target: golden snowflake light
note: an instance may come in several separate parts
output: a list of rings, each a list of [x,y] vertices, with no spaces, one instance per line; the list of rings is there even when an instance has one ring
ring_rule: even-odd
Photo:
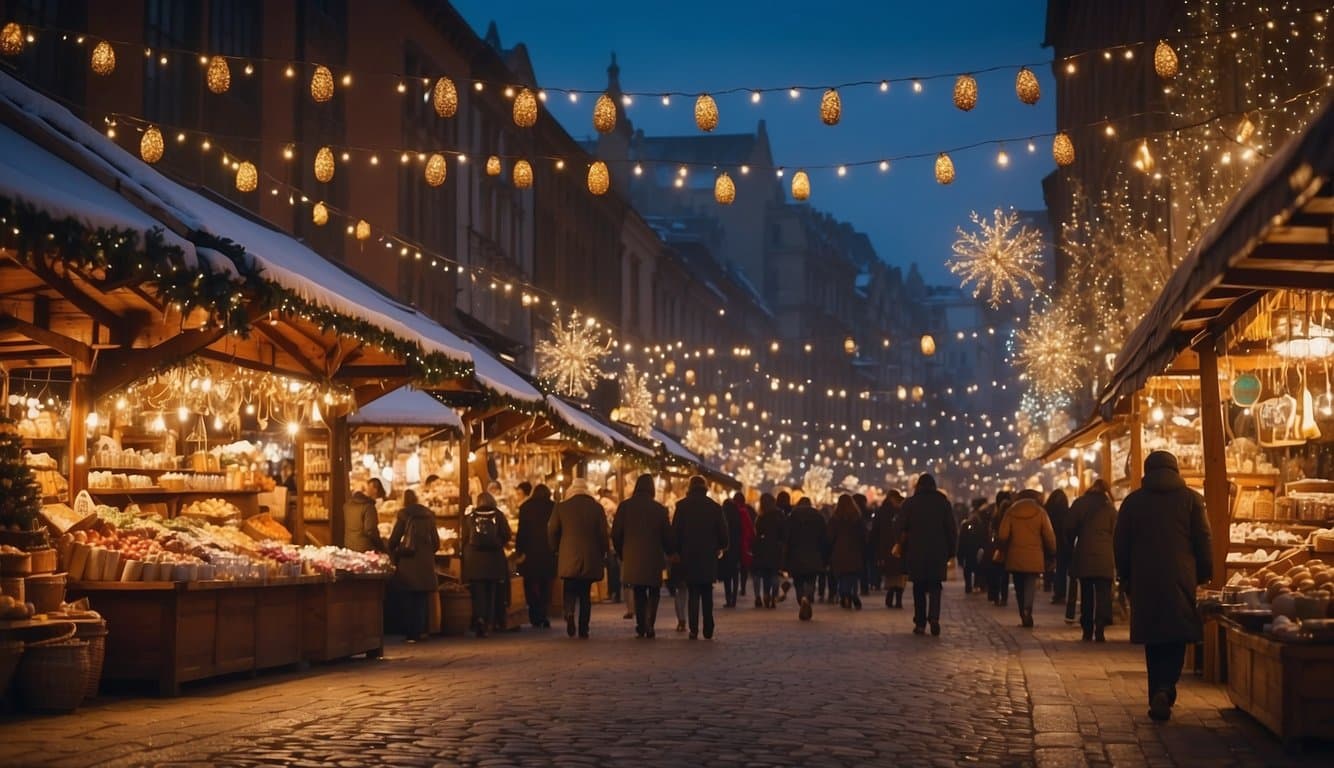
[[[691,451],[704,458],[709,458],[722,452],[722,445],[716,428],[705,426],[703,409],[697,409],[690,414],[690,426],[683,440],[683,444]]]
[[[94,48],[91,54],[90,66],[93,73],[103,77],[109,75],[115,70],[116,58],[114,50],[108,42],[102,40]]]
[[[147,163],[152,164],[157,162],[163,157],[165,146],[163,137],[160,130],[154,125],[145,130],[140,143],[141,158]]]
[[[456,114],[459,103],[457,88],[452,80],[447,77],[440,77],[435,84],[433,91],[433,106],[438,116],[447,118],[452,117]]]
[[[1082,342],[1078,332],[1080,325],[1069,313],[1056,306],[1050,306],[1043,310],[1034,312],[1028,324],[1016,332],[1016,347],[1014,362],[1028,380],[1033,391],[1041,396],[1051,396],[1070,391],[1072,387],[1081,386],[1077,377],[1070,374],[1078,365]]]
[[[729,205],[734,202],[736,193],[735,184],[726,172],[723,172],[716,178],[714,192],[716,201],[722,205]]]
[[[697,126],[701,131],[710,132],[717,127],[719,119],[718,107],[713,97],[708,94],[701,94],[697,99],[694,111],[695,119]]]
[[[313,73],[310,85],[310,92],[314,101],[321,103],[331,100],[334,93],[334,81],[333,76],[329,68],[323,65],[318,65]]]
[[[825,91],[822,97],[820,107],[820,113],[821,119],[824,124],[832,126],[838,124],[841,118],[841,99],[838,93],[835,89],[830,88]]]
[[[1034,105],[1039,101],[1041,93],[1039,80],[1029,67],[1022,67],[1017,74],[1015,88],[1016,94],[1020,101],[1027,105]]]
[[[516,189],[527,189],[532,187],[533,183],[533,170],[530,163],[526,160],[520,159],[515,162],[512,172],[512,180]]]
[[[209,61],[206,73],[206,83],[209,91],[215,94],[223,94],[229,90],[231,81],[229,65],[224,57],[215,55]]]
[[[621,402],[618,411],[619,420],[633,427],[636,434],[642,437],[647,437],[657,416],[657,412],[652,395],[648,387],[648,376],[638,371],[633,363],[629,363],[620,379]]]
[[[487,158],[485,169],[488,176],[497,176],[501,175],[502,171],[501,159],[497,156],[493,155]]]
[[[617,117],[617,109],[615,103],[609,94],[603,93],[596,101],[593,112],[593,124],[596,131],[603,134],[609,133],[615,128]]]
[[[781,443],[777,443],[769,457],[765,460],[763,468],[765,476],[774,483],[780,483],[787,480],[792,470],[792,461],[782,456]]]
[[[598,364],[612,350],[612,342],[592,318],[583,318],[576,310],[564,323],[558,317],[553,320],[550,332],[551,338],[540,340],[536,347],[539,375],[561,394],[577,398],[587,397],[592,387],[605,375]]]
[[[997,208],[989,222],[973,211],[969,217],[976,229],[972,231],[957,230],[958,238],[952,246],[953,255],[945,262],[950,271],[960,278],[965,287],[972,283],[975,299],[985,293],[989,304],[995,308],[1006,302],[1021,298],[1026,287],[1039,287],[1042,281],[1040,274],[1042,240],[1038,232],[1021,224],[1015,211],[1003,212]]]
[[[538,108],[536,96],[530,88],[522,88],[516,96],[513,105],[513,119],[517,127],[530,128],[535,125],[538,114]]]
[[[962,111],[970,111],[976,106],[978,97],[978,85],[976,80],[972,75],[965,74],[958,77],[955,84],[953,94],[953,101],[955,106]]]

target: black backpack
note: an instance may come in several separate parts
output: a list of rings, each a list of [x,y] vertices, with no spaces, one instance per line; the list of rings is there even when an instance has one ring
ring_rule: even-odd
[[[471,547],[479,551],[496,551],[501,549],[502,545],[497,512],[490,510],[474,511],[470,516],[470,536],[469,540]]]

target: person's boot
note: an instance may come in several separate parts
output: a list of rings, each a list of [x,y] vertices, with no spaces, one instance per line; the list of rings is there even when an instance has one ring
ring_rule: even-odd
[[[1027,613],[1022,614],[1021,625],[1024,628],[1034,628],[1034,621],[1031,613]]]
[[[891,589],[887,590],[885,594],[885,605],[887,609],[894,609],[894,591],[891,587]]]
[[[813,614],[813,610],[811,602],[808,598],[802,598],[800,602],[799,616],[799,620],[804,621],[810,621]]]
[[[1164,722],[1170,720],[1172,707],[1168,691],[1156,691],[1151,697],[1148,714],[1151,719],[1158,722]]]
[[[1104,632],[1104,626],[1100,625],[1096,625],[1094,632],[1094,641],[1098,643],[1105,643],[1106,640]]]
[[[1084,642],[1090,642],[1093,640],[1094,634],[1093,630],[1090,628],[1083,629],[1081,640]]]
[[[754,607],[759,608],[763,607],[764,603],[763,599],[758,595],[754,595]]]
[[[777,599],[777,602],[782,602],[786,600],[791,586],[790,582],[784,580],[781,584],[781,593]]]
[[[895,607],[900,610],[903,609],[903,596],[904,592],[903,588],[896,588],[895,593]]]
[[[930,621],[930,631],[932,636],[937,637],[941,635],[941,629],[939,621]]]
[[[862,603],[858,595],[854,594],[851,598],[852,603],[854,610],[862,610]]]

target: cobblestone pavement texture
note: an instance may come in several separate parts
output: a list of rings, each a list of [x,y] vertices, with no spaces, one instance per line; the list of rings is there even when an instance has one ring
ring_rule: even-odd
[[[1327,746],[1296,756],[1287,754],[1263,728],[1230,705],[1223,688],[1186,678],[1172,723],[1156,725],[1147,718],[1141,649],[1128,644],[1125,626],[1113,626],[1106,645],[1085,644],[1042,595],[1035,630],[1018,629],[1015,607],[991,607],[982,595],[964,596],[958,581],[946,583],[942,637],[912,635],[910,598],[902,611],[888,611],[875,593],[860,613],[820,604],[811,623],[799,623],[791,599],[774,611],[718,608],[718,636],[710,642],[675,633],[671,602],[664,599],[657,640],[636,640],[620,606],[598,605],[590,641],[570,640],[559,630],[525,630],[484,639],[437,638],[417,646],[391,642],[383,660],[352,660],[309,670],[197,685],[177,699],[102,697],[71,716],[0,721],[0,765],[587,766],[955,766],[1243,766],[1330,765],[1334,757]]]

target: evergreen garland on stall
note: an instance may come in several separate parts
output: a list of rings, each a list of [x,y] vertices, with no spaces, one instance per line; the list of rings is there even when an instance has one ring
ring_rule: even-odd
[[[24,460],[22,438],[14,421],[0,416],[0,528],[28,531],[36,529],[42,499],[40,486]]]

